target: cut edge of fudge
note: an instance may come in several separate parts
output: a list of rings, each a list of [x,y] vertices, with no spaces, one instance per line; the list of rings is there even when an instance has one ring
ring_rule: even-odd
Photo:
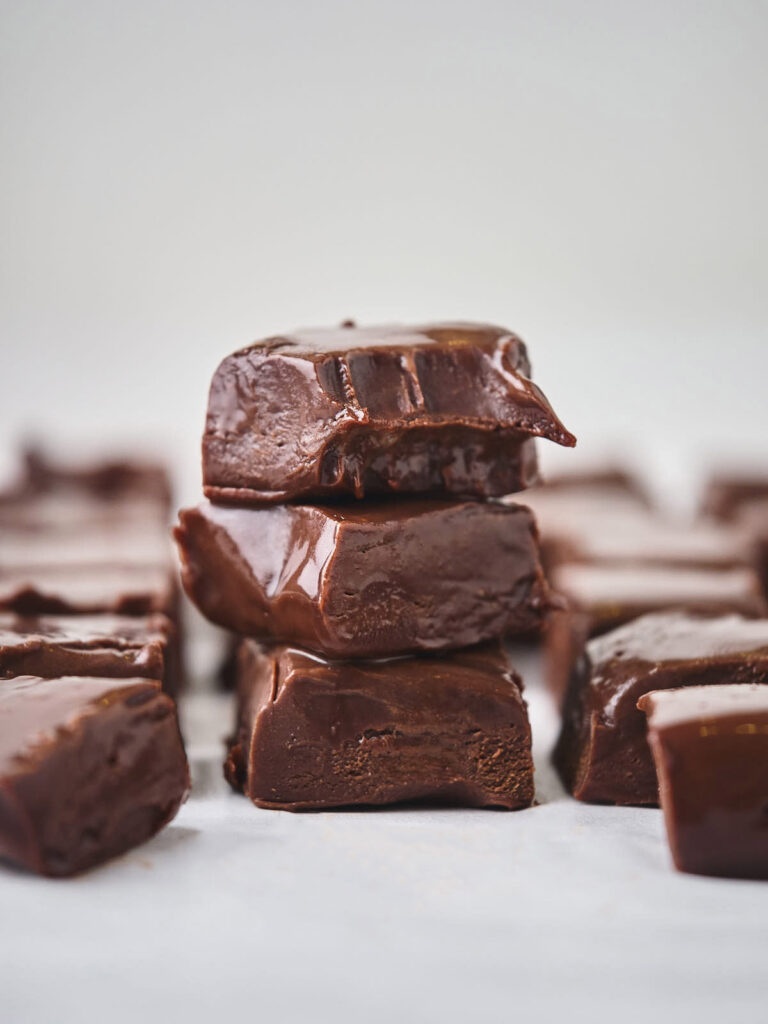
[[[768,812],[768,684],[729,683],[650,692],[639,698],[638,707],[648,717],[648,738],[657,772],[661,802],[672,859],[678,870],[697,874],[763,880],[768,879],[768,830],[765,823]]]
[[[87,677],[38,678],[29,676],[0,681],[0,706],[7,727],[0,738],[0,856],[18,866],[57,878],[79,873],[119,855],[151,838],[173,818],[189,792],[190,780],[174,703],[155,680]]]
[[[224,767],[230,785],[262,808],[301,811],[425,801],[477,807],[522,808],[533,802],[533,768],[527,711],[516,676],[500,644],[486,645],[446,657],[402,658],[363,662],[332,662],[292,647],[262,648],[256,641],[242,641],[238,665],[238,724]]]

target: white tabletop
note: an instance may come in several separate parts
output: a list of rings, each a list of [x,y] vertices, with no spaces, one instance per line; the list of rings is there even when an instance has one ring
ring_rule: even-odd
[[[227,790],[221,777],[219,740],[230,724],[228,699],[200,693],[187,698],[184,711],[196,789],[174,823],[151,843],[75,881],[48,881],[7,869],[0,871],[0,1020],[7,1024],[242,1020],[268,1022],[512,1021],[707,1021],[764,1019],[768,984],[768,884],[705,879],[676,873],[671,867],[659,810],[583,806],[565,796],[547,760],[557,722],[546,694],[538,690],[536,658],[521,655],[535,736],[538,806],[521,812],[408,809],[298,815],[257,809]]]

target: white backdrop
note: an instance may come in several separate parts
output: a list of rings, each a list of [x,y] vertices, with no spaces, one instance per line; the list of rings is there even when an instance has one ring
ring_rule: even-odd
[[[768,173],[766,134],[768,3],[743,2],[500,2],[335,2],[7,2],[0,2],[0,336],[2,343],[0,430],[7,441],[33,426],[68,436],[136,432],[172,445],[181,455],[186,496],[197,488],[197,453],[208,378],[219,357],[256,336],[302,324],[336,321],[459,317],[498,320],[523,334],[531,346],[537,377],[585,450],[636,436],[641,455],[761,445],[766,432]]]

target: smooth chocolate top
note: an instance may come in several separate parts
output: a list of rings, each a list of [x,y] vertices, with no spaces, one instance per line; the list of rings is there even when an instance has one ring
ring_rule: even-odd
[[[530,366],[523,341],[503,328],[471,323],[440,323],[424,325],[305,330],[260,341],[227,357],[217,369],[211,385],[203,450],[204,485],[209,498],[259,502],[350,494],[432,491],[490,496],[521,488],[534,480],[533,453],[521,449],[526,438],[543,437],[571,447],[576,441],[560,422],[540,389],[530,379]]]
[[[659,730],[689,722],[706,723],[717,719],[754,714],[768,716],[768,684],[723,684],[710,686],[692,686],[668,690],[652,691],[639,698],[638,707],[648,715],[649,727]],[[762,730],[768,735],[768,720]]]
[[[572,794],[585,801],[627,804],[655,804],[658,800],[657,780],[646,739],[644,716],[638,710],[638,701],[647,691],[703,684],[768,682],[768,619],[750,620],[734,614],[716,617],[677,611],[644,616],[587,643],[584,656],[576,660],[564,708],[562,729],[554,757]]]
[[[84,715],[98,713],[107,707],[124,702],[136,706],[153,699],[160,689],[157,681],[140,678],[114,680],[94,677],[66,677],[47,680],[31,676],[20,676],[9,680],[0,680],[0,776],[30,770],[46,748],[60,743],[67,732],[76,728]]]
[[[450,653],[446,657],[433,656],[421,658],[401,657],[338,662],[324,658],[299,648],[282,645],[270,648],[268,653],[274,658],[276,667],[270,699],[273,703],[295,675],[312,677],[340,694],[364,686],[381,686],[382,701],[387,692],[396,693],[407,705],[409,693],[426,687],[432,692],[447,684],[459,685],[465,690],[482,694],[497,694],[512,698],[522,707],[522,681],[512,669],[508,656],[500,643],[491,643]],[[357,729],[350,721],[344,726],[354,733]]]
[[[73,525],[71,529],[32,530],[23,526],[19,529],[5,525],[0,528],[0,572],[43,569],[54,566],[59,570],[105,564],[157,567],[171,565],[173,553],[167,531],[160,522],[104,523],[83,528]]]
[[[66,566],[59,568],[55,566],[41,567],[30,570],[0,570],[0,610],[24,615],[113,613],[132,615],[146,615],[157,611],[173,615],[176,595],[175,579],[169,568],[158,566],[131,566],[116,564],[101,564],[81,567]]]
[[[612,563],[711,568],[753,566],[756,560],[754,545],[746,531],[714,523],[687,523],[638,514],[628,518],[626,513],[602,515],[561,540],[561,556],[563,560],[596,563]]]
[[[620,663],[641,661],[650,664],[669,662],[712,659],[743,653],[764,653],[768,658],[768,619],[749,619],[737,614],[714,617],[693,615],[680,611],[646,615],[611,632],[589,641],[587,651],[590,661],[598,674],[604,671],[615,673]]]
[[[354,658],[468,646],[510,632],[535,628],[550,608],[549,592],[541,571],[532,516],[525,507],[491,502],[448,502],[433,499],[340,505],[288,505],[251,509],[205,504],[181,512],[176,534],[182,558],[182,580],[191,598],[211,621],[242,635],[298,644],[331,657]]]
[[[164,676],[166,651],[172,626],[164,615],[134,617],[105,614],[90,616],[42,616],[35,619],[6,614],[0,614],[0,677],[30,674],[50,678],[69,675],[117,677],[134,676],[162,680]]]
[[[741,610],[759,612],[764,606],[760,584],[755,572],[747,568],[724,569],[683,568],[678,566],[605,564],[598,565],[573,563],[560,566],[553,571],[550,581],[554,589],[565,596],[573,608],[586,611],[597,618],[617,619],[667,607],[683,606],[694,608],[737,607]]]

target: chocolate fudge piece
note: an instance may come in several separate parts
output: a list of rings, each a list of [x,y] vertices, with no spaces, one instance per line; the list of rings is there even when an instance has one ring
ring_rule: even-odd
[[[13,569],[5,570],[0,567],[0,612],[12,612],[26,616],[45,615],[92,614],[106,612],[128,615],[147,615],[159,611],[174,619],[177,612],[178,594],[174,574],[167,568],[160,566],[130,566],[117,563],[86,566],[40,567],[33,570]]]
[[[237,729],[224,770],[231,785],[251,798],[258,806],[291,810],[309,810],[357,804],[372,805],[418,800],[513,809],[530,806],[534,795],[530,729],[519,681],[499,643],[444,656],[333,663],[295,648],[279,647],[264,650],[253,640],[244,640],[239,656]]]
[[[87,529],[73,525],[69,528],[37,530],[0,523],[0,571],[45,569],[54,566],[58,569],[106,564],[127,565],[134,567],[172,566],[172,550],[167,526],[158,523],[120,523],[91,524]]]
[[[370,657],[462,647],[538,625],[549,608],[549,593],[541,571],[532,516],[526,508],[494,502],[445,502],[432,499],[328,506],[274,506],[257,509],[218,506],[208,503],[181,512],[176,534],[182,557],[182,579],[188,594],[209,620],[242,635],[298,644],[334,658]]]
[[[679,870],[699,874],[739,878],[768,879],[768,685],[725,684],[645,693],[638,705],[648,716],[648,738],[657,770],[661,802],[674,863]]]
[[[167,516],[172,502],[172,488],[168,471],[162,464],[137,460],[133,458],[113,458],[87,463],[63,463],[38,445],[30,445],[24,451],[25,476],[23,488],[28,494],[53,493],[57,494],[78,493],[103,502],[118,503],[124,500],[140,498],[152,501],[161,507]]]
[[[572,447],[576,439],[562,426],[542,392],[531,380],[525,343],[502,327],[465,323],[439,323],[426,325],[304,330],[258,342],[227,357],[217,369],[211,385],[203,447],[203,475],[206,495],[214,500],[253,503],[414,492],[483,497],[497,496],[523,489],[536,481],[536,454],[530,438],[541,437]]]
[[[143,528],[156,533],[158,527],[167,529],[166,509],[154,500],[139,496],[126,498],[119,501],[101,501],[83,493],[30,493],[26,492],[0,492],[0,529],[11,529],[16,533],[54,533],[64,537],[92,530],[113,531],[126,527]]]
[[[704,516],[729,521],[736,519],[739,511],[744,504],[754,501],[768,501],[768,475],[757,473],[744,473],[738,474],[722,473],[713,475],[705,488],[701,504],[701,510]]]
[[[0,615],[0,680],[25,675],[52,678],[71,675],[110,678],[142,677],[163,682],[165,690],[171,688],[176,681],[168,677],[169,649],[174,643],[174,625],[162,614],[145,617],[134,617],[110,615],[78,616],[47,616],[27,618],[4,613]]]
[[[603,474],[573,475],[566,478],[548,479],[545,485],[528,490],[525,494],[514,497],[533,511],[540,534],[542,560],[547,571],[563,560],[570,549],[576,547],[581,539],[599,535],[608,530],[615,534],[630,535],[638,524],[646,524],[652,515],[649,500],[637,482],[619,471],[608,471]]]
[[[556,564],[577,562],[595,565],[631,565],[712,569],[757,566],[757,552],[751,537],[745,530],[712,522],[686,522],[666,519],[653,515],[607,514],[602,515],[569,531],[562,531],[557,541],[557,550],[552,560]]]
[[[748,619],[738,615],[712,617],[682,612],[650,614],[589,642],[573,671],[564,709],[562,729],[555,751],[555,762],[567,787],[576,798],[587,802],[646,805],[659,802],[656,775],[647,743],[644,715],[636,708],[639,698],[651,690],[670,689],[687,685],[768,682],[768,619]]]
[[[548,687],[559,703],[564,697],[571,671],[588,639],[602,634],[647,613],[682,607],[695,611],[718,613],[733,611],[752,616],[768,613],[757,574],[749,568],[728,568],[714,569],[669,565],[577,564],[560,565],[549,574],[552,588],[567,600],[568,610],[557,610],[548,619],[545,634],[545,677]]]
[[[189,775],[173,702],[152,680],[69,677],[46,680],[26,676],[0,682],[0,856],[29,870],[52,876],[72,875],[105,861],[150,838],[173,818],[189,790]]]

